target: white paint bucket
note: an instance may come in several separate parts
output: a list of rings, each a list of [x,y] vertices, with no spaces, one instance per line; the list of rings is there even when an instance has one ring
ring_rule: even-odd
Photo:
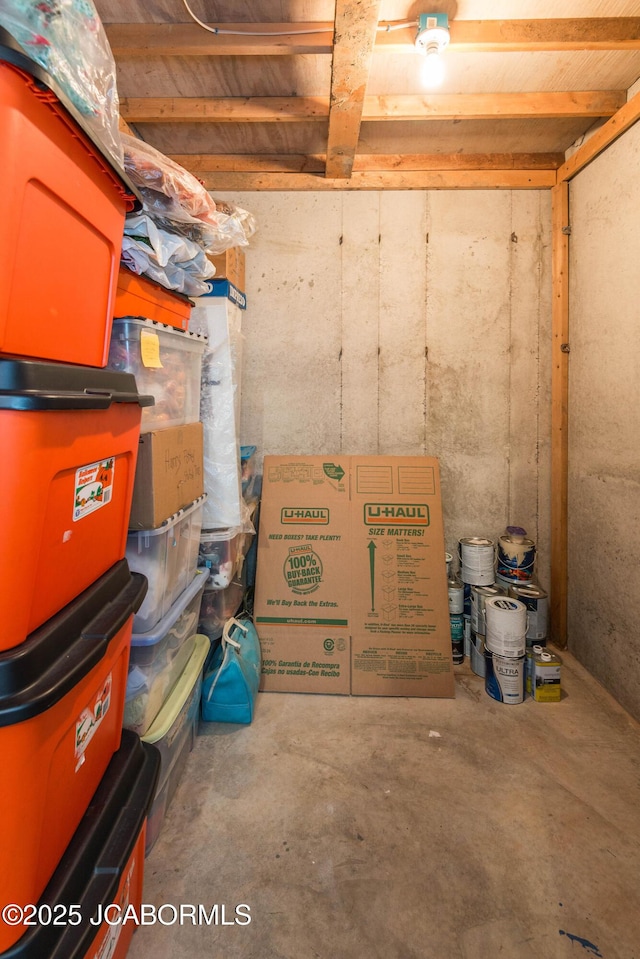
[[[485,644],[487,649],[500,656],[513,657],[524,656],[526,648],[527,612],[525,604],[518,600],[505,596],[496,596],[485,599],[485,621],[486,629]]]
[[[485,636],[485,605],[486,599],[495,596],[505,595],[506,591],[503,587],[493,584],[483,586],[471,586],[471,627],[474,632]]]
[[[485,648],[485,692],[497,701],[509,704],[518,704],[524,702],[525,662],[525,657],[502,657]]]
[[[531,583],[529,584],[512,584],[509,588],[509,595],[525,604],[527,609],[528,625],[526,636],[528,644],[547,638],[548,622],[548,597],[546,591],[537,584]]]
[[[463,582],[473,585],[487,585],[495,582],[495,544],[492,540],[479,537],[460,538],[458,547],[460,559],[460,576]]]

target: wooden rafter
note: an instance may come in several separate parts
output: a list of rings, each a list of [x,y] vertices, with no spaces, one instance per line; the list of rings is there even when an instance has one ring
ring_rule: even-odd
[[[617,138],[640,119],[640,92],[622,106],[620,110],[588,139],[558,170],[558,182],[569,180],[589,163]]]
[[[333,49],[333,22],[277,23],[228,23],[216,25],[229,30],[250,30],[263,32],[268,36],[237,36],[223,34],[213,35],[193,23],[105,23],[105,29],[115,57],[202,56],[269,56],[307,54],[330,54]],[[605,18],[573,18],[529,20],[452,20],[450,24],[451,39],[447,53],[519,52],[597,50],[640,50],[640,17],[609,17]],[[416,28],[409,28],[389,32],[379,31],[374,39],[377,52],[413,53]],[[322,33],[302,35],[270,36],[287,30],[322,29]]]
[[[356,5],[350,0],[336,0],[336,7],[327,146],[326,151],[326,176],[332,178],[348,178],[351,174],[360,131],[366,89],[375,42],[381,0],[361,0]]]
[[[395,95],[362,97],[348,94],[343,84],[332,106],[327,97],[147,98],[121,98],[121,115],[129,122],[153,122],[282,123],[300,121],[326,121],[332,114],[334,121],[340,115],[349,117],[349,142],[353,141],[354,123],[378,121],[448,119],[494,119],[592,117],[609,117],[622,107],[626,99],[625,91],[593,91],[476,94]]]
[[[359,154],[355,156],[353,168],[356,172],[491,170],[555,170],[564,162],[563,153],[517,154],[456,154],[405,155],[393,154]],[[237,173],[320,173],[325,169],[326,158],[324,154],[282,154],[278,155],[226,154],[171,154],[172,159],[195,174],[220,172]]]

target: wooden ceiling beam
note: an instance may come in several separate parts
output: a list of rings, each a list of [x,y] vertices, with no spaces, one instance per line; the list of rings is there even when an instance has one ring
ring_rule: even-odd
[[[274,23],[223,23],[215,25],[227,30],[251,30],[267,34],[263,36],[237,36],[225,34],[212,35],[194,23],[105,23],[105,30],[115,57],[204,56],[268,56],[308,54],[331,54],[333,50],[333,22],[318,22]],[[451,38],[447,53],[524,52],[595,50],[640,50],[640,17],[594,17],[527,20],[451,20],[450,25]],[[414,42],[417,26],[388,32],[376,31],[375,52],[414,54]],[[272,36],[290,29],[297,31],[308,29],[323,31],[304,35],[291,33],[284,36]]]
[[[354,157],[354,172],[489,170],[556,170],[564,161],[564,153],[502,154],[457,154],[401,155],[359,154]],[[203,173],[324,173],[326,158],[324,154],[292,154],[270,155],[232,154],[172,154],[170,158],[197,176]]]
[[[334,128],[333,141],[338,149],[341,139],[346,139],[344,146],[351,145],[361,122],[405,120],[458,119],[610,117],[626,102],[626,91],[586,91],[522,93],[466,94],[359,96],[363,88],[361,76],[356,92],[350,96],[345,86],[337,86],[331,111],[335,123],[339,114],[345,129],[340,133]],[[326,97],[150,98],[123,97],[120,101],[121,116],[130,123],[161,123],[202,122],[235,123],[314,121],[327,121],[330,117],[330,100]]]
[[[321,174],[307,173],[200,173],[199,178],[208,190],[223,192],[282,191],[373,190],[426,190],[443,189],[447,190],[492,189],[548,189],[556,184],[556,170],[453,170],[449,171],[423,171],[353,172],[350,178],[327,178]]]
[[[362,0],[355,4],[350,0],[336,0],[334,43],[332,66],[328,132],[326,154],[326,176],[332,178],[348,178],[351,174],[362,121],[366,90],[374,48],[381,4],[381,0]]]

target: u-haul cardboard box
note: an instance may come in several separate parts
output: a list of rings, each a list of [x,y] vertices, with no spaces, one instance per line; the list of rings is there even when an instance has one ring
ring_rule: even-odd
[[[276,691],[327,692],[360,695],[451,697],[454,691],[438,460],[426,457],[283,457],[265,456],[254,614],[263,649],[262,689]]]

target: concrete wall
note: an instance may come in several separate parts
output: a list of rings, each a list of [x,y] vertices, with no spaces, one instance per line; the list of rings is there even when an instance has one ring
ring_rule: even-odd
[[[640,719],[640,569],[637,540],[640,533],[640,189],[640,123],[636,125],[570,183],[570,277],[569,544],[569,648],[633,715]]]
[[[539,580],[548,587],[550,384],[550,196],[548,192],[431,192],[249,193],[226,195],[254,213],[260,226],[247,251],[247,310],[243,324],[244,336],[242,442],[257,444],[262,453],[349,453],[428,454],[440,457],[447,544],[451,551],[461,535],[499,535],[508,523],[523,525],[539,544]]]

